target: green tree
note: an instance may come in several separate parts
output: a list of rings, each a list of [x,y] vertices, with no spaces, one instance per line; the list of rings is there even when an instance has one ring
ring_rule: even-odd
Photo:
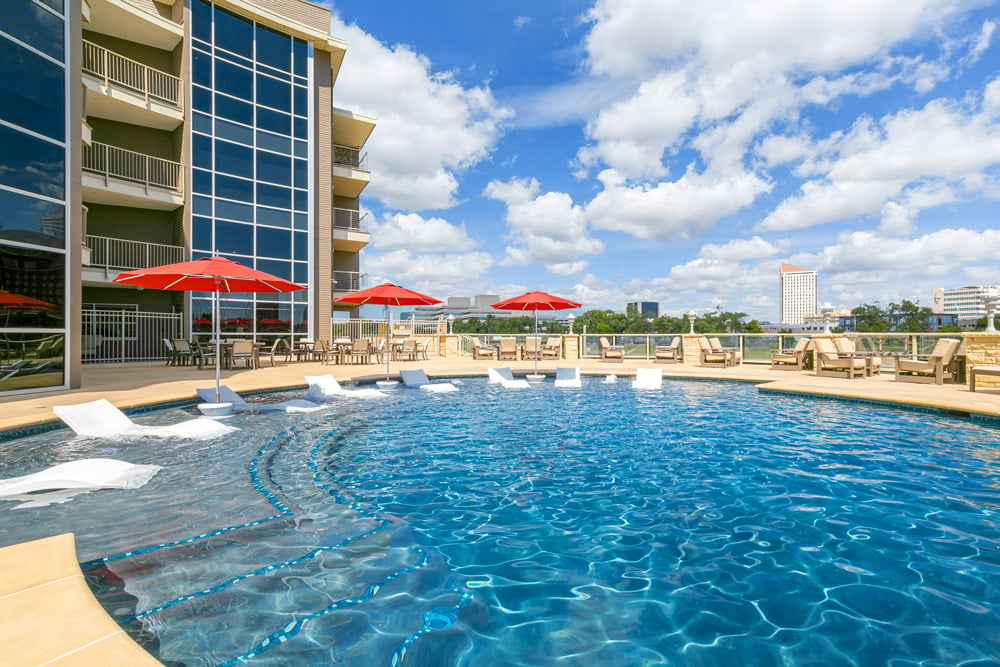
[[[923,332],[928,330],[928,320],[933,314],[931,309],[926,307],[920,307],[918,303],[914,303],[905,299],[899,304],[890,302],[888,310],[890,321],[895,322],[893,330],[903,332]]]
[[[876,304],[863,304],[856,307],[851,311],[856,320],[855,329],[859,332],[885,332],[889,330],[888,317],[886,313]]]

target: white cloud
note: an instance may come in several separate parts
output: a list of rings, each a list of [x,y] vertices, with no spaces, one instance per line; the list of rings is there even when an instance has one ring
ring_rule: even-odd
[[[888,201],[882,209],[882,215],[879,230],[880,233],[887,236],[904,236],[912,232],[914,228],[914,219],[915,215],[913,211],[905,206],[893,201]]]
[[[454,225],[441,218],[424,218],[418,214],[386,214],[380,222],[372,223],[370,229],[372,247],[381,250],[406,249],[417,252],[466,251],[477,247],[478,243],[467,235],[464,225]]]
[[[543,263],[551,275],[565,276],[583,271],[587,264],[580,256],[601,254],[605,248],[602,242],[589,236],[586,214],[580,206],[575,205],[568,194],[557,192],[540,193],[540,184],[534,179],[513,179],[507,182],[491,181],[485,189],[484,195],[502,202],[507,206],[506,221],[509,230],[506,254],[503,264],[522,266],[537,262]]]
[[[987,20],[983,24],[980,34],[973,44],[966,60],[969,65],[978,62],[990,45],[991,39],[996,29],[996,22],[991,20]]]
[[[365,269],[374,284],[387,280],[404,285],[408,288],[442,299],[446,296],[475,294],[483,291],[484,277],[493,264],[493,258],[486,252],[452,253],[432,253],[416,254],[406,250],[396,250],[380,255],[365,254],[364,262]]]
[[[440,209],[455,206],[459,173],[487,158],[497,142],[504,124],[512,115],[510,109],[496,103],[488,87],[465,88],[448,72],[434,72],[429,60],[404,45],[387,46],[355,25],[347,25],[335,14],[332,21],[332,34],[347,41],[348,51],[334,90],[334,105],[376,117],[377,125],[367,144],[369,167],[375,175],[365,194],[379,199],[389,207],[400,209]]]
[[[768,242],[757,235],[749,239],[735,239],[722,245],[710,244],[703,246],[699,252],[700,257],[710,260],[717,260],[733,262],[766,259],[786,250],[790,243],[786,240],[782,240],[775,243]]]

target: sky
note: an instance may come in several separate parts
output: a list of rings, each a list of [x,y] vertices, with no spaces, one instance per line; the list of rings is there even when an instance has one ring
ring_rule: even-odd
[[[583,308],[624,311],[627,301],[659,301],[661,315],[720,308],[763,321],[778,321],[780,263],[819,272],[818,299],[840,308],[908,299],[930,307],[934,288],[1000,283],[1000,2],[961,0],[754,0],[504,0],[390,1],[330,0],[333,35],[347,44],[347,53],[334,89],[334,105],[376,117],[378,125],[366,145],[371,181],[361,197],[372,237],[360,260],[370,286],[390,281],[439,298],[496,294],[503,298],[538,289],[579,301]]]

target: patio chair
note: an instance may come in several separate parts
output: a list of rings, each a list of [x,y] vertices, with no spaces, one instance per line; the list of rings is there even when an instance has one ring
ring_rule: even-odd
[[[234,412],[309,412],[323,408],[311,400],[294,399],[287,401],[272,403],[248,403],[238,394],[227,386],[222,384],[219,389],[219,403],[232,403]],[[205,403],[215,403],[215,387],[195,389],[198,395]]]
[[[699,362],[701,366],[710,367],[728,367],[732,365],[732,357],[728,352],[720,347],[714,347],[706,336],[702,336],[697,339],[700,352],[700,357]]]
[[[445,393],[458,391],[458,387],[450,382],[440,382],[432,383],[427,376],[424,370],[419,369],[415,370],[400,370],[400,378],[406,387],[417,388],[436,393]]]
[[[332,375],[327,374],[322,376],[304,376],[308,387],[306,399],[315,402],[326,402],[340,397],[369,399],[374,398],[385,398],[389,396],[383,392],[373,388],[344,389]]]
[[[272,367],[276,367],[278,359],[281,358],[287,363],[291,361],[293,355],[291,347],[287,339],[280,338],[273,341],[270,346],[261,348],[259,352],[259,357],[268,359]]]
[[[729,355],[729,366],[735,366],[740,365],[742,358],[742,353],[738,347],[723,347],[718,337],[713,337],[708,340],[714,352],[715,351],[722,351]]]
[[[242,363],[248,368],[256,368],[258,365],[255,358],[254,341],[247,339],[238,339],[233,342],[229,351],[229,357],[230,367],[234,367],[238,363]]]
[[[405,360],[416,361],[418,356],[417,343],[416,338],[406,338],[403,342],[398,354],[400,360]]]
[[[662,370],[658,368],[637,368],[635,378],[632,384],[633,389],[659,389],[662,385]]]
[[[556,367],[555,387],[559,387],[578,388],[582,387],[582,383],[579,368],[574,367],[570,368],[562,367]]]
[[[179,360],[172,342],[169,338],[161,338],[167,350],[167,359],[166,364],[167,366],[178,365]]]
[[[561,337],[549,337],[541,349],[541,358],[552,358],[557,359],[562,358],[562,341]]]
[[[603,336],[599,338],[599,342],[601,350],[601,361],[612,361],[623,362],[624,360],[625,351],[623,346],[615,346],[611,345],[607,338]]]
[[[918,355],[909,359],[902,358],[896,359],[896,373],[895,380],[907,382],[942,384],[946,381],[954,382],[954,375],[950,367],[953,359],[961,343],[959,339],[940,338],[929,355]]]
[[[882,359],[877,353],[857,350],[853,340],[845,336],[839,336],[833,339],[834,344],[839,354],[853,355],[864,358],[866,362],[866,375],[870,376],[875,375],[879,375],[881,371]]]
[[[199,371],[207,365],[213,368],[216,361],[216,344],[212,342],[202,344],[197,341],[190,341],[189,346],[192,352],[193,357],[197,362]]]
[[[482,343],[478,337],[472,337],[471,340],[473,359],[491,359],[496,358],[497,352],[496,347]]]
[[[800,371],[804,369],[806,357],[812,341],[808,338],[800,338],[796,342],[794,347],[789,349],[780,349],[772,351],[770,357],[770,369],[775,370],[791,370]]]
[[[515,379],[512,374],[511,369],[507,367],[501,367],[499,368],[488,368],[488,379],[490,384],[499,384],[505,388],[529,388],[530,384],[525,378]]]
[[[352,339],[352,346],[347,352],[347,356],[345,360],[348,363],[355,363],[355,360],[360,363],[370,363],[371,357],[371,346],[370,341],[366,338]]]
[[[174,360],[175,365],[192,365],[196,362],[197,354],[189,341],[185,339],[173,339],[172,344]]]
[[[501,360],[508,359],[517,360],[519,357],[516,339],[512,337],[505,337],[500,339],[498,354],[498,359]]]
[[[429,346],[431,342],[431,338],[426,338],[417,348],[417,353],[419,358],[424,360],[428,360],[429,356],[428,355]]]
[[[663,346],[656,346],[654,350],[654,362],[659,363],[677,363],[681,362],[680,353],[681,337],[675,336],[669,345]]]
[[[823,376],[853,378],[866,376],[866,362],[863,357],[851,354],[839,354],[832,340],[828,338],[815,338],[813,342],[816,352],[816,375]]]
[[[214,438],[238,430],[214,420],[205,418],[197,418],[166,426],[151,426],[135,424],[125,414],[104,398],[82,404],[53,406],[53,412],[77,434],[85,437],[102,438],[152,437],[194,439],[202,440]]]
[[[541,358],[541,342],[539,337],[532,335],[526,337],[523,350],[523,359],[537,359]]]

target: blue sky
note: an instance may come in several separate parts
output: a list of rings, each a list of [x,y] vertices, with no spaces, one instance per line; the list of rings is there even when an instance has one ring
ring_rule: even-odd
[[[375,116],[379,123],[367,145],[372,181],[362,198],[372,237],[361,261],[371,285],[389,280],[440,298],[492,293],[504,298],[537,288],[583,302],[583,309],[623,309],[627,300],[659,301],[664,314],[716,308],[742,311],[759,320],[777,320],[779,263],[820,271],[819,299],[843,308],[910,299],[930,306],[933,288],[1000,283],[1000,52],[996,43],[1000,3],[954,0],[842,0],[836,3],[655,0],[597,0],[388,2],[334,0],[332,33],[349,48],[334,91],[335,105]]]

